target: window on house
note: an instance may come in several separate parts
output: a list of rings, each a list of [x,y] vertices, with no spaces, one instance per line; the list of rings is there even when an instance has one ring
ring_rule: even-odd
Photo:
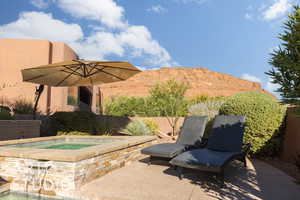
[[[67,101],[67,105],[76,106],[78,105],[78,87],[68,87],[68,92]]]

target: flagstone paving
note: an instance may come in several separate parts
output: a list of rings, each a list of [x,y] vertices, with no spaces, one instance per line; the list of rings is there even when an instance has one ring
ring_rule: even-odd
[[[95,200],[203,200],[223,200],[227,199],[234,200],[296,200],[300,199],[300,185],[296,184],[292,178],[281,171],[259,160],[252,160],[248,162],[248,169],[246,170],[240,162],[233,162],[225,171],[226,179],[226,187],[222,189],[215,178],[210,174],[192,170],[187,171],[183,180],[179,180],[176,175],[176,171],[169,167],[165,161],[159,161],[152,165],[147,165],[147,158],[134,162],[120,169],[114,171],[82,187],[78,194],[86,199]]]

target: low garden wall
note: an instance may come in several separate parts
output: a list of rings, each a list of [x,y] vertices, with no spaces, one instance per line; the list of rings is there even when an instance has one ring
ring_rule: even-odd
[[[281,159],[285,161],[295,163],[296,156],[299,155],[300,157],[300,117],[299,117],[293,113],[293,109],[289,109],[287,112],[286,127],[284,137],[283,150],[281,155]]]
[[[0,140],[10,140],[24,138],[30,138],[39,137],[40,135],[40,126],[41,122],[38,120],[0,120]]]
[[[170,133],[172,132],[172,128],[167,118],[165,117],[133,117],[129,118],[132,120],[136,119],[141,120],[152,120],[158,125],[159,129],[159,131],[165,134]],[[176,130],[179,130],[182,125],[183,125],[184,117],[180,117],[177,122],[177,126]],[[170,120],[172,120],[171,117]]]
[[[100,115],[96,118],[103,123],[103,120],[107,126],[113,126],[116,131],[117,132],[121,130],[127,126],[131,121],[136,120],[151,120],[155,122],[158,125],[159,129],[160,132],[165,134],[170,133],[172,132],[172,128],[168,121],[169,120],[165,117],[135,117],[117,116]],[[180,117],[178,120],[177,125],[177,130],[183,125],[184,117]],[[172,120],[171,117],[170,120]]]
[[[166,117],[135,117],[117,116],[101,115],[97,115],[96,119],[97,123],[104,127],[108,127],[109,130],[112,130],[111,134],[115,135],[119,135],[122,130],[122,129],[126,128],[127,125],[134,120],[150,120],[154,121],[157,125],[160,133],[167,134],[172,132],[172,128]],[[41,136],[54,136],[56,135],[58,130],[55,129],[55,124],[52,124],[51,120],[49,118],[45,117],[40,121],[42,121],[41,130]],[[175,130],[179,130],[182,125],[183,125],[184,117],[180,117],[177,122],[177,129]],[[83,126],[89,127],[90,124],[84,122],[84,118],[83,121],[78,123],[83,123]],[[76,131],[83,132],[85,131],[79,130],[73,130]]]

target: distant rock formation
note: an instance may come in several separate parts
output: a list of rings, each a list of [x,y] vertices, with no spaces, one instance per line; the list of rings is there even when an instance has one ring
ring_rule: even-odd
[[[125,81],[106,84],[99,85],[104,98],[105,99],[110,96],[145,96],[149,94],[149,89],[157,83],[166,81],[172,79],[185,82],[189,84],[190,88],[185,95],[188,97],[194,97],[199,95],[218,96],[229,96],[240,92],[249,91],[256,91],[268,94],[274,96],[263,89],[262,90],[260,83],[256,82],[247,81],[224,73],[214,72],[205,68],[163,68],[156,70],[148,70],[137,74],[129,79]]]

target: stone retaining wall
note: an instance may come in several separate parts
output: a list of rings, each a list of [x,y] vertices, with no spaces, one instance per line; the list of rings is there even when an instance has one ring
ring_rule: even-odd
[[[40,135],[40,126],[41,122],[38,120],[0,120],[0,140],[10,140],[24,138],[30,138],[39,137]]]

